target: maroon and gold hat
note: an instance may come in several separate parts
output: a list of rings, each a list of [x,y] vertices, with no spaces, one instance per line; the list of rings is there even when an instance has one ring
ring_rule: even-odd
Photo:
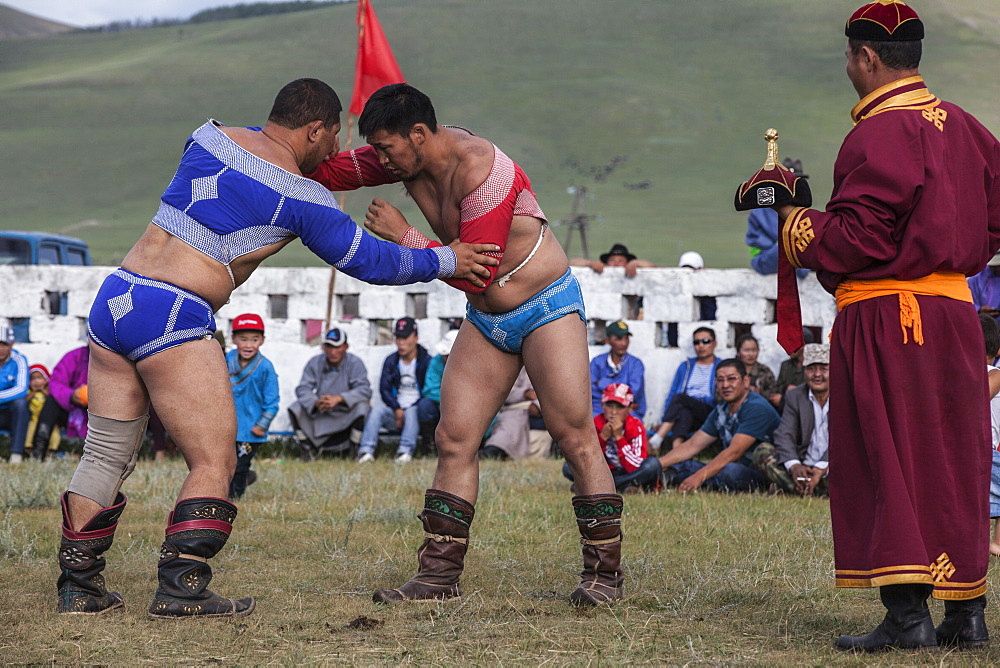
[[[899,0],[878,0],[862,6],[850,17],[845,27],[845,33],[848,38],[866,41],[914,41],[924,39],[924,26],[917,14],[912,8]]]

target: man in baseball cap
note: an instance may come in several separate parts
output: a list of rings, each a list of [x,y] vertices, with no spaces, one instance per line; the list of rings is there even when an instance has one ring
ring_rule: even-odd
[[[23,354],[13,349],[15,338],[13,327],[0,325],[0,428],[11,431],[10,463],[15,464],[22,462],[30,416],[27,398],[30,376],[28,360]]]
[[[628,353],[632,335],[626,322],[619,320],[607,324],[605,329],[606,341],[610,348],[608,352],[597,355],[591,360],[590,367],[592,406],[594,416],[601,414],[603,401],[602,394],[606,387],[614,383],[624,383],[630,387],[635,397],[635,406],[632,414],[642,421],[646,411],[646,403],[644,387],[644,364],[639,358]]]

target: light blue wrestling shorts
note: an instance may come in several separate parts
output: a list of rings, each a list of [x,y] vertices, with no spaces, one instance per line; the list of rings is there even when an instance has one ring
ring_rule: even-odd
[[[122,355],[135,362],[167,349],[189,341],[212,337],[216,329],[214,314],[210,304],[195,294],[168,283],[144,277],[122,269],[117,269],[105,279],[96,297],[89,316],[88,330],[91,340],[102,347]]]
[[[503,313],[486,313],[467,305],[466,318],[473,324],[498,348],[509,353],[520,353],[524,340],[531,332],[547,323],[576,312],[586,325],[586,313],[582,294],[579,283],[571,270],[567,269],[566,273],[546,288],[513,310]]]

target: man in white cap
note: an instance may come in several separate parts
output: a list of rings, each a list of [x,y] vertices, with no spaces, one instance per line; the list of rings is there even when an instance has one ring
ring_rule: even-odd
[[[10,430],[10,463],[17,464],[23,460],[24,447],[30,418],[27,399],[30,374],[28,360],[23,354],[13,349],[15,339],[13,328],[9,326],[0,326],[0,428]]]
[[[703,269],[705,265],[703,257],[696,251],[685,251],[680,257],[678,263],[678,267],[683,268],[687,268],[697,270]]]
[[[320,452],[341,452],[351,450],[359,443],[372,392],[366,367],[360,358],[348,352],[347,332],[340,328],[334,328],[327,332],[322,344],[323,352],[307,362],[296,390],[297,401],[289,407],[288,412],[303,459],[314,459]]]
[[[774,432],[774,444],[762,443],[755,449],[753,458],[755,467],[784,492],[805,496],[827,494],[829,430],[828,422],[829,372],[830,345],[810,343],[804,346],[803,361],[806,382],[787,392],[780,425]]]

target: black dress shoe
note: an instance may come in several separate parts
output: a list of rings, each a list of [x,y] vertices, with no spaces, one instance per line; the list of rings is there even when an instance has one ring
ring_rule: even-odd
[[[985,620],[984,610],[986,606],[986,597],[983,595],[974,599],[953,601],[945,601],[945,618],[936,630],[938,645],[960,649],[975,649],[988,647],[989,641],[989,635]]]

